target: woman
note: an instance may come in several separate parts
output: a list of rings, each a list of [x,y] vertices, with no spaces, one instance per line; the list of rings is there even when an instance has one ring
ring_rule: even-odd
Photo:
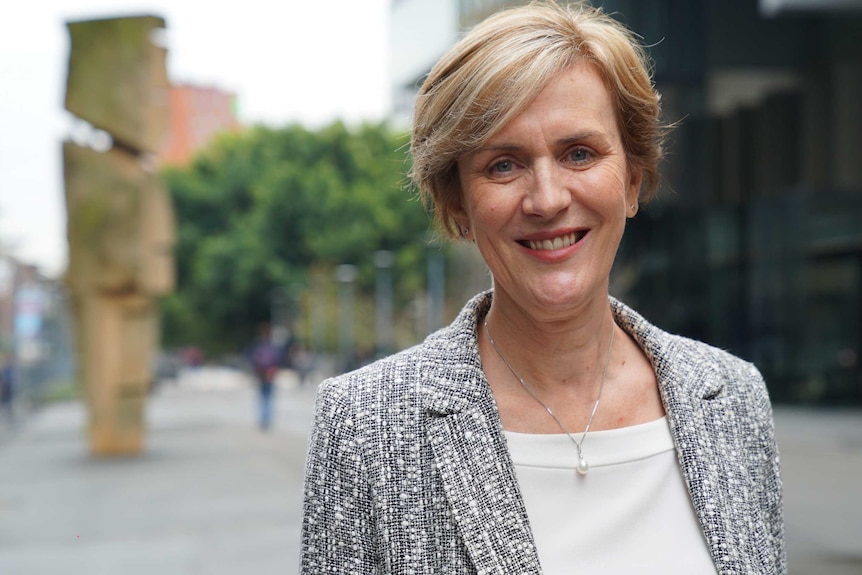
[[[453,323],[418,346],[321,385],[306,471],[302,573],[785,573],[779,466],[769,399],[762,378],[753,366],[707,345],[664,333],[608,294],[609,274],[626,222],[657,187],[662,138],[658,100],[645,57],[629,32],[598,10],[533,4],[494,15],[474,29],[435,65],[417,97],[412,143],[413,177],[447,233],[475,243],[493,275],[494,289],[471,300]]]

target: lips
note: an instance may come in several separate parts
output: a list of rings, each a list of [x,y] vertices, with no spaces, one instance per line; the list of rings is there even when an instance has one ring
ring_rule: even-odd
[[[562,249],[570,246],[581,240],[586,234],[588,230],[580,230],[552,238],[539,240],[525,240],[519,241],[520,244],[533,250],[542,251],[553,251]]]

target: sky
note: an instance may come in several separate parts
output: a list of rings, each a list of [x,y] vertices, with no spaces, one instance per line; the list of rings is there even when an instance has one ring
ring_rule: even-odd
[[[388,14],[390,0],[244,0],[237,2],[216,2],[200,0],[29,0],[4,6],[0,20],[0,250],[4,249],[23,262],[35,264],[51,277],[61,275],[67,263],[62,173],[61,142],[69,136],[71,121],[63,106],[69,45],[65,21],[148,14],[162,16],[167,21],[168,73],[171,82],[211,86],[237,93],[239,119],[245,123],[264,123],[275,127],[297,121],[313,128],[341,118],[348,123],[383,119],[389,105],[387,70],[389,37]]]

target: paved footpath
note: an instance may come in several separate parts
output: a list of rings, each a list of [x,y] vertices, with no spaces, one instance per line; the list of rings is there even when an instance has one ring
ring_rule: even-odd
[[[274,430],[264,434],[255,427],[255,395],[251,383],[232,372],[208,369],[185,376],[178,385],[166,385],[153,396],[148,407],[149,432],[147,453],[137,458],[95,459],[89,455],[82,432],[86,415],[80,402],[56,403],[33,414],[16,432],[0,441],[0,575],[150,575],[216,575],[242,573],[292,575],[298,573],[302,472],[313,401],[313,389],[280,388]],[[862,412],[778,409],[776,419],[784,469],[787,534],[791,575],[862,575]]]
[[[781,453],[785,506],[785,523],[790,575],[862,575],[862,410],[810,410],[777,407],[775,416],[777,436]]]
[[[255,426],[255,394],[251,383],[231,372],[209,370],[184,378],[181,386],[165,386],[154,395],[148,406],[149,433],[146,454],[136,458],[98,459],[89,456],[82,432],[86,414],[80,402],[55,403],[32,415],[19,431],[0,446],[0,575],[152,575],[212,575],[244,573],[288,575],[298,573],[302,474],[313,400],[313,390],[284,390],[278,395],[274,429],[264,434]]]

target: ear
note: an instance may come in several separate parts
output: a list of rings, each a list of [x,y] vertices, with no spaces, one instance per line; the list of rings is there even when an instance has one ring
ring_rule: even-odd
[[[626,196],[626,212],[629,217],[633,217],[637,211],[639,198],[643,177],[643,170],[639,167],[630,166],[628,170],[629,178],[627,184],[625,198]],[[634,210],[630,206],[635,206]]]
[[[452,218],[457,224],[460,229],[463,229],[465,227],[469,227],[470,220],[469,216],[467,212],[463,207],[463,206],[459,200],[452,207],[451,212]]]
[[[468,214],[463,209],[459,208],[451,210],[451,219],[457,227],[457,236],[463,239],[469,239],[470,220]]]
[[[451,202],[449,206],[449,212],[451,219],[457,225],[459,234],[463,237],[464,230],[470,228],[470,218],[469,214],[465,208],[460,183],[456,178],[450,185]]]

